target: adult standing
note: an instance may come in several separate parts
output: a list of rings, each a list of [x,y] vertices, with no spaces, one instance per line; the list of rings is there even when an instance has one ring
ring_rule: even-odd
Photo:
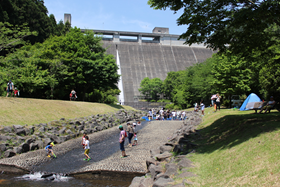
[[[213,108],[214,106],[214,111],[216,111],[216,107],[217,109],[216,104],[217,94],[213,94],[215,95],[212,95],[211,99],[212,103]]]
[[[134,131],[133,128],[129,122],[128,121],[127,126],[128,137],[129,145],[127,146],[132,147],[131,141],[133,136]]]
[[[216,112],[218,107],[219,111],[220,109],[220,101],[221,97],[218,92],[216,95],[217,96],[216,101]]]
[[[119,141],[120,145],[120,149],[122,154],[121,158],[122,158],[126,157],[125,148],[124,149],[125,134],[125,130],[124,132],[123,127],[121,124],[119,127],[120,132]]]
[[[11,97],[13,95],[14,85],[12,81],[10,79],[9,82],[7,84],[7,89],[6,87],[7,93],[6,97],[8,97],[9,93],[11,93]]]

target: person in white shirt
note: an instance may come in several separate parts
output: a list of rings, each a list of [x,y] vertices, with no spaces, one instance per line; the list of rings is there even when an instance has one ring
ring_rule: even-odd
[[[85,151],[84,153],[86,157],[84,160],[89,161],[91,159],[88,154],[89,154],[90,148],[89,144],[89,140],[88,136],[85,136],[85,143],[84,147]]]
[[[172,112],[173,121],[174,120],[176,119],[176,113],[174,109]]]

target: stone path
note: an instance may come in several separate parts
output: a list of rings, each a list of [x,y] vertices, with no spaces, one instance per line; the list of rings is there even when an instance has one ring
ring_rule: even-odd
[[[181,121],[153,121],[146,126],[142,129],[138,131],[138,145],[131,148],[127,147],[125,149],[128,157],[124,158],[120,158],[121,154],[121,151],[116,152],[109,157],[98,161],[94,162],[89,161],[88,165],[70,172],[72,174],[78,174],[83,172],[100,171],[108,171],[129,172],[144,173],[147,171],[146,166],[146,159],[150,157],[150,149],[155,149],[164,144],[172,134],[175,130],[179,129],[183,122]],[[30,152],[15,156],[11,158],[7,158],[0,160],[0,171],[6,171],[22,173],[29,171],[35,170],[35,166],[39,166],[46,163],[50,162],[50,159],[46,157],[46,152],[43,149]],[[54,147],[54,151],[58,157],[59,156],[72,150],[80,147],[81,137],[76,139],[70,140]],[[99,142],[112,136],[116,136],[119,131],[116,126],[109,129],[89,135],[91,141],[95,142]],[[117,143],[116,147],[120,147],[119,146],[117,137]],[[91,151],[96,150],[92,146]],[[93,156],[90,157],[95,158],[95,151]],[[82,154],[83,150],[81,149],[80,153]]]
[[[102,170],[103,171],[133,172],[146,173],[147,169],[146,168],[146,161],[150,156],[150,150],[155,149],[162,145],[168,141],[168,137],[172,136],[172,134],[175,130],[179,129],[183,122],[181,121],[154,121],[150,123],[146,127],[139,131],[137,135],[138,139],[138,145],[131,147],[126,147],[125,150],[128,157],[124,158],[120,158],[121,154],[120,151],[105,159],[87,166],[79,170],[74,172],[75,173],[94,171]]]

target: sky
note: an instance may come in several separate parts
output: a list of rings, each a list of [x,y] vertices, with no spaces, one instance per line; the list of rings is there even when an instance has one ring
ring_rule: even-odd
[[[168,9],[166,10],[155,10],[148,5],[146,0],[73,0],[45,0],[44,3],[48,10],[49,14],[53,14],[55,17],[57,22],[64,19],[64,14],[66,13],[71,14],[71,24],[73,28],[75,26],[81,29],[92,29],[105,30],[124,31],[141,32],[152,33],[152,30],[156,27],[169,27],[169,33],[179,35],[186,32],[187,26],[177,26],[177,18],[181,16],[182,12],[176,14],[172,11]]]

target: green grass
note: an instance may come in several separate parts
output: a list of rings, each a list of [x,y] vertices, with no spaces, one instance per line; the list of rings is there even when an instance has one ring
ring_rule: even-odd
[[[57,120],[61,118],[71,119],[79,117],[85,117],[90,115],[101,114],[118,111],[120,109],[135,110],[128,106],[112,105],[97,103],[74,101],[52,100],[35,99],[27,98],[22,98],[0,97],[0,115],[0,125],[11,125],[16,124],[23,125],[27,124],[30,125],[38,123],[46,123],[50,121]]]
[[[275,110],[268,114],[253,114],[255,111],[234,111],[231,109],[223,109],[213,114],[211,108],[205,109],[205,115],[203,123],[198,127],[202,137],[195,142],[201,145],[196,149],[196,153],[191,155],[190,159],[194,162],[195,168],[188,169],[198,176],[186,179],[195,183],[190,186],[203,187],[229,187],[233,186],[240,187],[263,187],[280,186],[280,113]]]

